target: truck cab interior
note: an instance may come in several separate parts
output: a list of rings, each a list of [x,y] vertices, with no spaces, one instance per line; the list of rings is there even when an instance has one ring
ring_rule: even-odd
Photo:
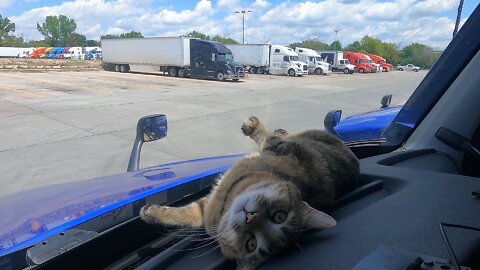
[[[335,208],[330,213],[338,222],[336,227],[325,230],[311,230],[303,233],[297,244],[260,267],[260,269],[352,269],[356,270],[405,269],[480,269],[480,139],[480,78],[477,73],[480,68],[480,36],[477,29],[480,24],[480,10],[478,6],[471,16],[420,85],[386,132],[384,142],[365,142],[350,145],[351,149],[360,159],[362,186],[338,200]],[[235,269],[235,263],[224,258],[218,249],[208,241],[202,239],[203,233],[148,225],[137,216],[143,204],[163,198],[171,205],[181,205],[207,194],[217,174],[213,174],[134,202],[127,206],[132,216],[126,221],[110,226],[103,224],[101,219],[97,218],[80,225],[77,229],[97,232],[96,237],[56,256],[44,251],[25,248],[12,253],[0,260],[0,269],[99,269]]]

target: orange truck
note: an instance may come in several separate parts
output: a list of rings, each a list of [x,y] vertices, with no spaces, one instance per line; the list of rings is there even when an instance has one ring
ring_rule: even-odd
[[[31,52],[28,56],[29,59],[36,59],[40,58],[41,55],[45,55],[45,50],[48,48],[42,47],[38,47],[40,48],[35,48],[32,53]]]
[[[392,65],[386,62],[386,61],[383,57],[373,54],[368,54],[369,57],[376,63],[381,65],[383,71],[386,72],[390,71],[392,69]]]
[[[349,61],[351,65],[352,63],[355,67],[355,71],[359,73],[369,73],[372,71],[372,67],[368,61],[364,54],[354,52],[344,51],[343,53],[343,57]]]

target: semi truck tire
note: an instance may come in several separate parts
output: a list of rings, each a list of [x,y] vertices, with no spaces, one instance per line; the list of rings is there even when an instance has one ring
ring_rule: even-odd
[[[178,70],[178,76],[182,78],[186,77],[185,74],[186,76],[185,70],[182,68]]]
[[[264,74],[265,73],[265,69],[263,67],[259,67],[257,70],[257,73],[260,74]]]
[[[120,72],[120,65],[116,64],[114,65],[114,69],[116,72]]]
[[[125,73],[129,71],[129,66],[127,65],[120,65],[120,71],[123,73]]]
[[[258,73],[257,72],[257,69],[254,67],[250,67],[249,72],[249,73],[254,74]]]
[[[323,72],[322,69],[318,68],[316,68],[314,73],[317,75],[322,75]]]
[[[288,71],[288,75],[291,76],[295,76],[296,74],[294,69],[289,69]]]
[[[216,78],[218,81],[222,81],[225,80],[225,76],[223,72],[219,71],[218,73],[217,71]]]
[[[346,74],[350,73],[350,70],[348,68],[344,68],[343,73]]]
[[[169,76],[173,77],[177,77],[178,75],[177,68],[175,67],[170,67],[168,71]]]

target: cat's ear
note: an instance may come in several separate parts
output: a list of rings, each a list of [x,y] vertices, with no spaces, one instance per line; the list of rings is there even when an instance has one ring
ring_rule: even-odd
[[[305,229],[314,228],[321,229],[326,228],[330,228],[336,226],[336,221],[332,217],[325,213],[315,209],[308,204],[307,202],[303,201],[301,203],[302,218],[303,220],[303,226]]]

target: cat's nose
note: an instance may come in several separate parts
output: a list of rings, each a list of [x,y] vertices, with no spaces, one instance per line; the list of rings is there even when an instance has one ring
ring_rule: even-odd
[[[258,214],[257,212],[249,212],[245,211],[246,213],[246,222],[247,224],[252,222]]]

